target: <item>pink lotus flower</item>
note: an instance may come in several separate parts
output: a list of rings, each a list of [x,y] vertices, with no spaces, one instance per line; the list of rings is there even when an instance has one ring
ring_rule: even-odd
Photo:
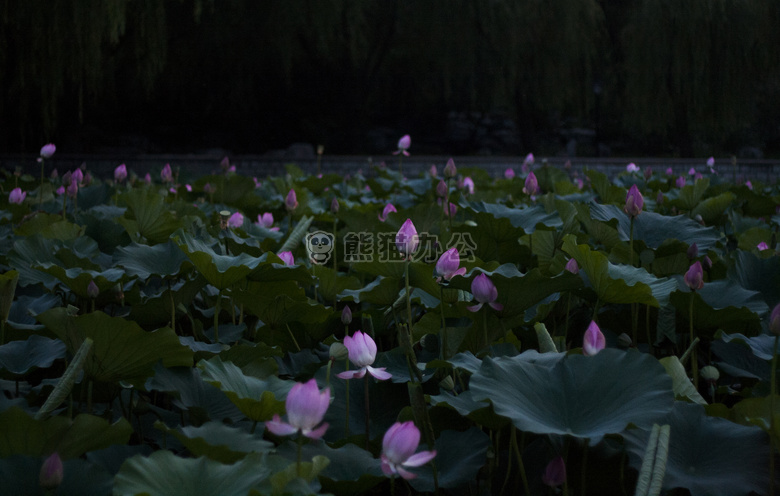
[[[224,172],[228,171],[230,164],[229,158],[230,157],[226,156],[220,161],[220,167]]]
[[[670,167],[668,167],[665,172],[666,174],[670,176],[674,174],[673,169]]]
[[[258,215],[256,224],[272,231],[279,231],[279,227],[273,227],[274,219],[272,213],[266,212],[261,215],[259,213]]]
[[[48,159],[52,157],[56,150],[56,146],[52,143],[51,143],[44,145],[40,150],[40,156],[44,159]]]
[[[278,257],[283,261],[286,266],[291,266],[295,265],[295,262],[294,257],[291,251],[285,251],[277,254]]]
[[[651,167],[646,167],[645,171],[644,172],[644,176],[646,181],[649,181],[652,176],[653,172]]]
[[[757,248],[759,251],[763,251],[769,249],[769,247],[766,242],[762,241],[763,242],[758,243]]]
[[[780,334],[780,303],[773,308],[773,309],[770,315],[769,329],[771,333],[776,334]]]
[[[285,200],[285,206],[288,211],[292,211],[296,209],[299,204],[297,200],[297,196],[293,188],[288,193]]]
[[[20,187],[16,187],[9,193],[8,202],[14,204],[22,204],[26,197],[27,193],[22,191]]]
[[[400,253],[402,253],[406,259],[410,259],[411,257],[418,249],[420,240],[416,229],[412,221],[408,218],[401,227],[397,233],[395,239],[396,247]]]
[[[689,175],[694,176],[696,175],[696,171],[695,168],[691,167],[688,172]]]
[[[347,304],[342,311],[341,320],[344,325],[349,325],[352,321],[352,313],[350,308]]]
[[[61,186],[56,190],[56,194],[60,196],[64,194],[65,192],[65,187],[63,186]]]
[[[431,165],[430,169],[429,170],[429,174],[432,178],[436,178],[438,174],[438,171],[436,165]]]
[[[152,183],[152,179],[151,178],[150,173],[147,173],[144,178],[144,181],[146,185],[150,185]]]
[[[436,193],[438,197],[443,198],[447,195],[448,189],[447,182],[446,184],[444,180],[440,180],[436,187]]]
[[[697,258],[699,252],[698,248],[697,243],[694,242],[694,243],[690,245],[686,253],[687,256],[689,260],[693,260]]]
[[[537,178],[533,172],[529,172],[525,180],[523,191],[530,196],[534,196],[540,192]]]
[[[64,471],[63,464],[61,459],[57,452],[55,452],[44,461],[39,474],[39,484],[41,488],[47,491],[53,491],[59,487],[63,481]]]
[[[230,228],[239,228],[243,226],[244,222],[244,216],[239,212],[235,212],[228,219],[227,223]]]
[[[169,192],[173,194],[176,194],[177,193],[177,189],[173,186],[169,188]]]
[[[449,178],[454,178],[457,174],[457,169],[455,165],[454,161],[451,157],[445,165],[443,173],[444,173],[444,177]]]
[[[340,205],[338,199],[334,197],[332,200],[330,207],[331,212],[335,214],[339,212]]]
[[[507,168],[504,173],[505,180],[506,179],[510,180],[513,179],[515,177],[515,173],[513,169],[511,168]]]
[[[398,212],[392,203],[388,203],[384,208],[382,212],[378,217],[378,218],[381,222],[385,222],[386,221],[389,214],[393,212]]]
[[[77,167],[71,174],[71,180],[75,180],[80,187],[83,183],[84,179],[84,175],[81,169]]]
[[[69,197],[74,198],[77,196],[78,192],[78,182],[75,177],[72,177],[70,185],[68,186],[66,190]]]
[[[471,177],[465,177],[463,180],[463,188],[466,190],[467,194],[474,194],[475,187],[474,182]]]
[[[529,166],[534,164],[535,160],[533,153],[529,153],[525,158],[523,164]]]
[[[408,150],[411,144],[411,137],[407,134],[400,138],[397,145],[398,149],[397,151],[393,152],[394,155],[401,154],[405,156],[409,156]]]
[[[391,373],[386,372],[386,368],[375,368],[371,366],[374,362],[376,358],[377,348],[375,341],[368,334],[358,331],[352,336],[344,336],[344,345],[347,347],[349,359],[358,369],[341,372],[336,376],[342,379],[358,379],[364,377],[367,373],[379,380],[386,380],[392,377]]]
[[[624,211],[630,218],[634,218],[640,214],[643,208],[644,203],[644,199],[637,186],[634,184],[629,189],[627,193]]]
[[[160,174],[162,182],[167,183],[169,183],[173,181],[173,176],[170,164],[166,164],[161,171],[161,174]]]
[[[445,280],[450,281],[454,276],[458,275],[463,276],[466,272],[466,267],[459,267],[460,263],[459,254],[457,248],[453,247],[444,252],[436,263],[435,269],[435,273]]]
[[[694,291],[703,288],[703,269],[701,263],[697,261],[691,265],[689,269],[684,276],[684,281],[689,288]]]
[[[680,176],[676,179],[675,183],[676,187],[681,189],[682,188],[686,185],[686,180],[684,176]]]
[[[554,488],[564,484],[566,480],[566,469],[564,460],[562,456],[558,456],[549,462],[542,477],[542,482],[548,486]]]
[[[753,186],[750,180],[748,180],[745,182],[745,186],[747,186],[749,190],[752,190],[753,188]]]
[[[467,307],[468,311],[475,312],[481,309],[483,305],[487,303],[490,307],[497,311],[501,311],[504,308],[502,304],[496,303],[497,295],[497,288],[486,274],[481,273],[473,279],[471,286],[471,291],[477,303],[479,304]]]
[[[114,178],[117,183],[120,183],[124,181],[127,177],[127,171],[126,166],[125,164],[121,164],[115,168],[114,174]]]
[[[94,280],[91,280],[86,289],[88,297],[94,299],[98,297],[99,295],[99,289]]]
[[[573,274],[578,274],[579,272],[579,267],[577,262],[575,258],[570,258],[566,264],[565,269]]]
[[[632,173],[638,172],[641,170],[640,169],[634,162],[630,163],[626,166],[626,170],[627,172]]]
[[[592,320],[586,331],[583,338],[583,355],[590,356],[596,355],[600,351],[605,348],[606,342],[603,334],[595,321]]]
[[[444,213],[446,217],[454,218],[457,212],[457,206],[451,202],[449,203],[449,207],[448,209],[444,209]]]
[[[258,178],[257,177],[253,177],[254,185],[255,185],[255,189],[259,188],[262,186],[262,182],[258,180]]]
[[[714,166],[715,160],[712,156],[707,159],[706,163],[709,168],[713,168]]]
[[[412,420],[402,423],[397,422],[390,427],[383,437],[381,460],[381,469],[386,476],[391,477],[398,475],[407,480],[414,479],[417,475],[406,470],[406,467],[419,467],[431,461],[437,454],[435,450],[415,453],[419,445],[420,437],[420,432]]]
[[[328,427],[328,423],[321,423],[330,403],[330,390],[326,387],[321,393],[314,378],[305,383],[296,383],[288,393],[285,403],[288,422],[282,422],[279,415],[275,414],[272,421],[266,421],[266,427],[269,431],[278,436],[288,436],[298,432],[311,439],[321,439]]]
[[[584,183],[582,179],[580,178],[576,178],[575,181],[575,183],[578,189],[580,190],[584,187]]]
[[[185,188],[187,192],[192,192],[192,190],[193,190],[191,185],[189,184],[185,184]]]

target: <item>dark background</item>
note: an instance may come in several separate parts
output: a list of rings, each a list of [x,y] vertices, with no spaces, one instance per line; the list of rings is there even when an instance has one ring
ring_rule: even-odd
[[[37,152],[43,143],[55,142],[60,153],[200,153],[265,154],[298,145],[304,155],[321,143],[329,154],[367,154],[391,152],[402,134],[412,135],[412,153],[504,155],[534,153],[539,155],[703,157],[725,155],[753,158],[780,156],[780,13],[778,0],[171,0],[0,0],[0,153]]]

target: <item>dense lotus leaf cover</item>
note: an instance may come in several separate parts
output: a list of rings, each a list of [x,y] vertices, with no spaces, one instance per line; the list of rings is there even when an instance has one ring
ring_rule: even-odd
[[[512,178],[491,179],[481,170],[459,170],[454,177],[402,174],[382,164],[344,177],[308,175],[291,164],[285,177],[248,178],[234,172],[227,161],[213,174],[199,178],[151,173],[149,182],[132,174],[120,184],[98,178],[81,184],[77,198],[55,194],[58,181],[10,175],[1,180],[6,191],[18,186],[30,193],[20,205],[0,198],[0,319],[0,494],[45,494],[38,480],[45,459],[55,451],[64,462],[59,494],[115,495],[158,494],[252,495],[257,494],[537,494],[558,482],[548,465],[560,456],[567,470],[566,491],[611,495],[633,494],[643,462],[656,463],[645,456],[653,425],[671,425],[664,471],[656,473],[668,494],[770,494],[770,457],[780,442],[780,397],[771,394],[778,378],[771,311],[780,301],[775,211],[780,193],[775,185],[736,186],[709,172],[679,189],[673,177],[628,172],[611,179],[602,173],[527,164]],[[696,262],[702,263],[701,288],[685,275]],[[628,189],[635,186],[645,200],[626,205]],[[527,191],[525,179],[532,170],[542,191]],[[397,438],[400,422],[415,426]],[[408,247],[420,241],[410,257],[396,246]],[[453,247],[458,258],[440,258]],[[59,404],[41,409],[48,397]]]

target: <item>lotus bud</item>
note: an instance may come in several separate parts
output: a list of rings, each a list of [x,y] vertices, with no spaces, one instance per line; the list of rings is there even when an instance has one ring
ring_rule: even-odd
[[[339,211],[339,207],[340,209],[338,198],[334,197],[331,202],[330,209],[332,213],[337,214]]]
[[[127,171],[126,166],[125,164],[121,164],[115,168],[114,174],[114,178],[117,183],[122,183],[127,177]]]
[[[774,307],[770,315],[769,329],[771,333],[776,335],[780,335],[780,303]]]
[[[53,491],[59,487],[63,480],[64,470],[62,461],[57,452],[55,452],[44,461],[39,474],[39,481],[40,487],[46,491]]]
[[[89,298],[94,299],[98,297],[99,293],[99,289],[94,280],[91,280],[87,287],[87,294]]]
[[[448,189],[447,185],[444,180],[442,180],[437,184],[436,189],[436,193],[438,197],[442,198],[446,197],[448,190]]]
[[[700,376],[707,382],[715,382],[719,379],[720,375],[718,369],[713,366],[709,365],[702,368],[700,372]]]
[[[691,245],[690,245],[687,251],[687,256],[689,260],[693,260],[697,258],[698,256],[698,247],[696,243],[695,242]]]
[[[498,294],[497,289],[491,279],[486,274],[482,273],[472,279],[471,290],[475,300],[479,303],[476,305],[467,307],[468,311],[475,312],[482,308],[483,304],[487,304],[492,308],[497,311],[503,310],[503,305],[496,302]]]
[[[235,212],[228,218],[227,223],[228,227],[233,228],[239,228],[243,226],[244,222],[244,216],[239,212]]]
[[[565,269],[573,274],[578,274],[579,272],[579,267],[577,262],[576,259],[572,258],[566,263]]]
[[[689,269],[684,276],[684,281],[689,288],[694,291],[703,288],[703,270],[702,265],[698,260],[695,263],[691,265]]]
[[[505,180],[506,179],[510,180],[513,179],[515,177],[515,173],[513,169],[511,168],[507,168],[504,173]]]
[[[150,185],[152,182],[151,176],[150,173],[147,173],[144,178],[144,181],[146,185]]]
[[[544,484],[552,488],[560,486],[564,484],[566,480],[566,469],[564,460],[562,456],[557,456],[549,462],[542,477],[542,480]]]
[[[651,179],[653,172],[651,167],[646,167],[644,171],[644,176],[646,181],[648,181]]]
[[[295,190],[291,188],[286,197],[285,202],[285,206],[288,211],[292,211],[296,209],[299,204],[297,200],[297,196]]]
[[[419,237],[416,229],[411,219],[407,219],[399,230],[396,235],[395,241],[397,249],[408,259],[416,252],[419,246]]]
[[[286,266],[291,266],[295,265],[295,261],[292,252],[288,251],[283,252],[279,253],[276,255],[283,261]]]
[[[72,177],[71,182],[68,186],[66,190],[69,197],[74,198],[77,196],[78,192],[78,182],[75,177]]]
[[[686,180],[684,176],[680,176],[676,179],[675,183],[676,187],[680,189],[684,187],[686,184]]]
[[[229,159],[226,155],[220,162],[220,168],[225,172],[227,172],[230,167],[230,163]]]
[[[344,325],[348,325],[351,324],[352,320],[352,312],[349,306],[347,304],[342,311],[341,318],[341,320]]]
[[[397,147],[399,149],[393,154],[402,154],[406,156],[409,156],[408,150],[411,145],[411,139],[408,134],[403,136],[399,139]]]
[[[455,165],[454,161],[451,157],[445,166],[444,171],[444,177],[449,178],[454,178],[457,174],[457,169]]]
[[[634,162],[630,163],[626,166],[626,171],[629,173],[633,173],[638,172],[641,170],[640,169]]]
[[[432,178],[436,178],[438,175],[438,171],[436,165],[431,165],[430,169],[429,170],[429,174],[431,177]]]
[[[22,204],[26,197],[27,193],[22,191],[20,187],[16,187],[9,193],[8,202],[12,204]]]
[[[630,187],[627,193],[624,211],[630,218],[634,218],[640,214],[643,208],[644,203],[644,199],[637,186],[635,184]]]
[[[587,356],[592,356],[596,354],[600,351],[605,348],[606,343],[605,338],[598,325],[592,320],[587,329],[583,338],[583,353]]]
[[[455,386],[454,380],[453,380],[451,376],[447,375],[446,377],[439,382],[439,387],[445,390],[450,391],[454,390]]]
[[[759,251],[763,251],[769,249],[769,247],[767,243],[763,241],[762,240],[759,244],[758,242],[757,248]]]
[[[173,182],[173,175],[170,164],[166,164],[161,171],[161,174],[160,174],[162,182],[167,183]]]
[[[397,211],[396,209],[392,203],[387,203],[382,212],[378,217],[381,222],[385,222],[386,221],[389,214]]]
[[[347,347],[343,343],[339,342],[335,342],[330,345],[329,351],[329,355],[330,359],[338,361],[342,361],[347,359],[349,354]]]
[[[702,265],[704,270],[708,271],[712,269],[713,264],[710,258],[706,255],[705,255],[702,261]]]
[[[534,196],[540,192],[537,178],[533,172],[529,172],[525,180],[523,191],[530,196]]]
[[[463,180],[463,188],[467,193],[468,194],[474,194],[475,187],[473,179],[470,177],[465,177]]]

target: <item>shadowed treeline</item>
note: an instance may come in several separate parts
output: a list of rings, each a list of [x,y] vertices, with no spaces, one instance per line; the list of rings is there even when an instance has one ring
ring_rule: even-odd
[[[51,140],[78,153],[123,150],[138,152],[198,151],[219,148],[242,153],[261,153],[297,142],[321,143],[332,153],[373,153],[390,151],[401,134],[411,133],[414,152],[515,154],[530,151],[549,154],[643,154],[689,156],[738,153],[746,148],[771,155],[780,152],[780,35],[775,27],[780,19],[780,2],[773,0],[627,0],[621,1],[565,0],[485,1],[481,0],[371,1],[345,0],[183,1],[69,0],[1,0],[0,13],[0,152],[30,151]]]

